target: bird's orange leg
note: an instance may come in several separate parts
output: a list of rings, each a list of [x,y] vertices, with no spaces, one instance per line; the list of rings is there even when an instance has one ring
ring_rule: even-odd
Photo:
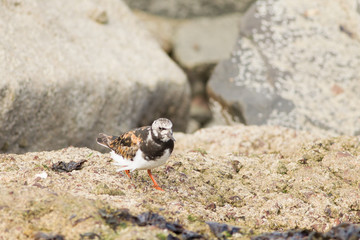
[[[151,173],[151,171],[149,168],[147,171],[149,176],[153,182],[154,183],[153,187],[158,190],[164,191],[157,183]]]
[[[124,170],[127,176],[131,179],[131,177],[129,173],[130,173],[130,170]]]

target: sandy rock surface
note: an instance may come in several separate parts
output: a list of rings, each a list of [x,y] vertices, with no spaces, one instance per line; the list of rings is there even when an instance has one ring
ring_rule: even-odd
[[[95,147],[94,136],[101,131],[116,134],[132,128],[149,124],[157,117],[164,116],[170,118],[179,131],[186,129],[190,100],[190,88],[185,74],[166,54],[146,30],[141,26],[131,11],[122,1],[114,0],[94,1],[90,0],[70,1],[5,1],[0,3],[0,32],[2,36],[0,51],[0,152],[21,152],[58,149],[69,145]]]
[[[130,180],[124,173],[117,173],[108,154],[102,154],[91,149],[70,147],[57,151],[28,153],[23,155],[7,154],[0,155],[0,239],[32,239],[37,232],[60,234],[69,239],[78,239],[81,234],[96,233],[104,239],[165,239],[170,232],[153,226],[135,226],[130,223],[125,223],[114,232],[99,215],[99,209],[110,208],[114,209],[126,208],[134,215],[149,211],[162,215],[167,221],[178,222],[190,231],[198,232],[206,238],[215,239],[205,221],[218,222],[240,227],[241,231],[230,237],[234,239],[245,238],[267,232],[300,228],[312,229],[323,232],[342,222],[358,222],[360,218],[360,148],[359,139],[355,137],[344,137],[331,138],[279,127],[262,127],[237,125],[230,127],[215,127],[201,130],[193,134],[174,134],[177,140],[174,153],[165,165],[153,170],[156,179],[165,192],[153,189],[151,181],[145,171],[134,171]],[[66,162],[87,160],[81,170],[76,170],[69,173],[60,173],[51,170],[52,164],[62,160]]]

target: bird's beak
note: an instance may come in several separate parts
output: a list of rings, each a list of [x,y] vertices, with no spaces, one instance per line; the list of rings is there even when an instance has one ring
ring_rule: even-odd
[[[169,132],[167,135],[169,138],[175,142],[176,141],[174,137],[173,138],[173,133],[174,132],[170,131]]]

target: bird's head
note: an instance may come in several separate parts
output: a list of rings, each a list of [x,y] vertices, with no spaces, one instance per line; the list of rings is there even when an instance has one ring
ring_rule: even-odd
[[[164,142],[171,140],[175,141],[174,137],[173,136],[172,128],[173,124],[172,123],[169,119],[163,118],[159,118],[153,122],[151,127],[154,136]]]

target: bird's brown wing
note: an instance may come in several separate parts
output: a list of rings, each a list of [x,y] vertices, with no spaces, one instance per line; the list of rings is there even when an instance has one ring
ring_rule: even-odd
[[[149,130],[149,127],[143,127],[125,133],[121,135],[110,143],[109,146],[114,152],[120,155],[124,158],[131,160],[135,157],[136,153],[140,147],[141,142],[145,140],[146,140],[147,135]]]
[[[103,133],[100,133],[97,139],[96,140],[98,144],[108,148],[110,148],[110,143],[116,139],[118,137],[113,136],[109,136]]]

